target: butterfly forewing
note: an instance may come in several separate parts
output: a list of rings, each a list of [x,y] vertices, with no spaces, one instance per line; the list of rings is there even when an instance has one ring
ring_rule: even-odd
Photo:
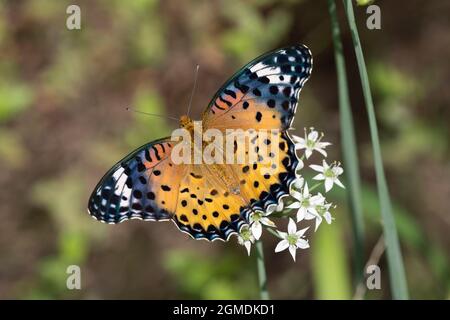
[[[299,94],[305,82],[309,79],[312,69],[312,56],[310,51],[307,47],[300,45],[282,49],[265,54],[251,62],[225,83],[211,101],[204,115],[204,126],[207,127],[224,129],[229,128],[280,129],[285,130],[289,128],[297,107]]]
[[[170,218],[176,208],[174,198],[178,193],[177,184],[181,178],[184,166],[176,166],[171,163],[170,153],[175,143],[166,138],[144,145],[117,163],[102,179],[94,190],[89,200],[88,207],[90,214],[98,220],[108,223],[117,223],[134,218],[148,220],[164,220]]]

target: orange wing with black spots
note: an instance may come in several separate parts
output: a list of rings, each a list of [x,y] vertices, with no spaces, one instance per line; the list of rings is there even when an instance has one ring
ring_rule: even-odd
[[[277,156],[271,157],[269,149],[265,153],[259,152],[256,161],[246,164],[222,164],[220,169],[213,165],[193,165],[188,168],[188,172],[181,181],[176,213],[174,218],[177,225],[181,230],[190,234],[195,238],[213,240],[217,239],[228,240],[231,234],[238,232],[242,226],[248,223],[250,214],[255,211],[266,210],[271,205],[277,204],[282,197],[288,194],[290,184],[296,178],[295,170],[298,163],[294,146],[285,132],[281,132],[273,139],[278,141]],[[264,144],[264,139],[257,139],[254,144],[255,148]],[[232,183],[231,187],[224,178],[224,174],[228,176]]]
[[[301,89],[312,73],[312,56],[310,51],[306,46],[300,45],[281,49],[267,53],[257,58],[244,67],[229,80],[224,85],[213,98],[203,116],[204,127],[225,129],[232,128],[275,129],[288,130],[291,124],[298,104],[298,100]]]
[[[89,200],[88,207],[90,214],[98,220],[108,223],[118,223],[130,219],[157,220],[166,220],[171,218],[176,209],[176,204],[172,199],[178,193],[177,183],[181,178],[186,166],[175,166],[171,161],[170,154],[175,143],[166,138],[144,145],[120,161],[108,171],[95,188]]]

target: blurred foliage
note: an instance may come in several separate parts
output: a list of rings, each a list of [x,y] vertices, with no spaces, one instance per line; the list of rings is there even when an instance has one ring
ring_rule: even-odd
[[[13,132],[9,132],[3,129],[0,129],[0,159],[5,162],[7,166],[13,169],[17,169],[24,165],[27,154],[26,150],[23,146],[21,140],[19,136]]]
[[[374,88],[380,100],[378,106],[380,118],[389,129],[394,132],[394,136],[384,143],[384,154],[392,155],[386,159],[390,163],[404,163],[409,161],[419,155],[430,155],[438,158],[442,157],[448,146],[448,141],[446,135],[447,128],[444,123],[441,125],[437,124],[431,125],[421,118],[415,116],[414,101],[422,101],[425,95],[425,85],[413,76],[400,71],[394,66],[377,62],[372,64],[369,71]]]
[[[366,6],[371,4],[375,2],[375,0],[356,0],[357,5],[360,6]]]
[[[55,221],[58,225],[58,242],[55,256],[50,256],[43,259],[38,268],[39,277],[36,284],[25,293],[25,298],[40,299],[46,299],[70,297],[72,292],[76,297],[77,291],[67,291],[66,284],[67,275],[66,270],[69,265],[75,265],[82,266],[87,258],[90,243],[92,239],[98,239],[102,237],[102,233],[84,219],[80,219],[80,213],[85,211],[82,205],[84,196],[82,187],[84,184],[80,179],[79,173],[72,172],[59,179],[42,182],[35,185],[31,193],[33,201],[37,204],[47,208]]]
[[[265,15],[254,9],[259,6],[266,5],[273,1],[264,1],[256,2],[256,5],[251,2],[243,3],[238,0],[232,0],[230,1],[224,1],[222,11],[227,19],[231,22],[233,27],[229,28],[223,35],[222,40],[224,49],[236,56],[242,63],[246,63],[270,49],[278,42],[279,35],[286,33],[292,23],[292,19],[287,10],[288,9],[276,9],[271,11],[269,15]]]
[[[12,118],[31,105],[33,98],[33,91],[27,84],[19,80],[17,75],[18,71],[18,67],[14,63],[7,61],[0,61],[0,73],[2,76],[0,79],[0,124]]]
[[[349,275],[351,274],[347,262],[345,242],[344,240],[341,220],[334,223],[330,226],[328,225],[324,226],[318,230],[313,239],[314,245],[312,252],[312,260],[311,269],[313,269],[315,294],[318,299],[352,299],[352,293]],[[340,210],[335,212],[338,217],[343,212]]]
[[[257,295],[256,278],[256,273],[248,272],[243,272],[243,270],[251,270],[255,269],[254,259],[238,259],[236,255],[228,253],[220,256],[220,263],[215,259],[211,259],[211,256],[202,256],[194,252],[178,250],[173,250],[167,254],[164,260],[164,264],[168,271],[174,275],[180,289],[186,295],[193,299],[251,299]],[[255,285],[247,285],[252,283]]]

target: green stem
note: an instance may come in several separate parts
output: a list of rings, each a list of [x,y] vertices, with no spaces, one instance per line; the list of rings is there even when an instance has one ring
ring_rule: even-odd
[[[394,218],[392,212],[392,207],[385,175],[383,165],[373,102],[366,67],[359,37],[354,15],[352,0],[343,0],[349,26],[351,31],[363,92],[364,98],[369,120],[370,131],[371,135],[376,176],[378,192],[380,200],[380,206],[386,243],[387,257],[392,295],[394,299],[408,299],[408,291],[405,273],[399,241]]]
[[[361,187],[358,156],[357,154],[355,134],[351,109],[345,63],[339,25],[337,16],[335,0],[328,0],[328,6],[331,19],[332,34],[337,75],[339,99],[341,135],[341,143],[345,168],[345,173],[348,190],[347,194],[350,205],[350,209],[352,221],[352,230],[355,256],[354,257],[355,281],[357,285],[364,279],[364,226],[361,196]]]
[[[282,237],[277,233],[279,232],[277,232],[271,228],[268,227],[264,229],[266,230],[270,233],[278,238],[282,239]]]
[[[315,184],[315,185],[310,188],[309,187],[309,192],[313,191],[314,190],[320,186],[324,184],[324,181],[320,182],[319,182]]]
[[[260,299],[265,300],[269,300],[269,293],[267,289],[267,279],[265,267],[264,258],[263,245],[261,240],[257,240],[255,245],[257,254],[257,264],[258,280],[260,295]]]

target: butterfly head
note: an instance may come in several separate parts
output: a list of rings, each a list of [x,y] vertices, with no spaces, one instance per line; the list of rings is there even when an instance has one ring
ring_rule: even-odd
[[[193,127],[194,127],[192,119],[190,118],[186,115],[181,115],[179,123],[180,123],[180,127],[185,129],[191,132],[192,130],[193,132]]]

